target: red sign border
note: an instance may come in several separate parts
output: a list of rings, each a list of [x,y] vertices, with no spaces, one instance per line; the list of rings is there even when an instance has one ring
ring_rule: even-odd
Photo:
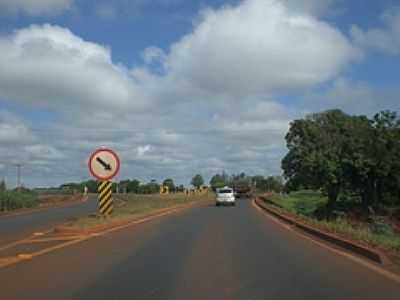
[[[104,181],[110,180],[115,177],[119,173],[120,167],[120,161],[119,157],[116,153],[116,152],[108,148],[100,148],[96,150],[90,155],[90,157],[88,163],[88,167],[91,175],[99,180]],[[91,163],[95,156],[101,152],[107,152],[111,154],[116,159],[117,165],[116,171],[111,175],[107,177],[101,177],[95,174],[92,168],[92,164]]]

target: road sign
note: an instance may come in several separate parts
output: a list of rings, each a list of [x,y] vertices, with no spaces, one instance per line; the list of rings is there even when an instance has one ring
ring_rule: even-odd
[[[107,181],[111,179],[117,175],[119,171],[120,167],[120,161],[118,155],[113,151],[109,149],[99,149],[92,153],[89,160],[88,164],[90,173],[96,178],[101,181]]]
[[[98,207],[100,214],[107,216],[111,214],[113,211],[112,189],[112,183],[109,181],[100,181],[98,185]]]

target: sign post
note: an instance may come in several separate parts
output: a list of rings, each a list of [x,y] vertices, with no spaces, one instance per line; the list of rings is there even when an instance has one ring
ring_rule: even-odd
[[[105,216],[111,215],[113,211],[112,188],[112,182],[110,181],[100,181],[98,184],[98,207],[100,214],[104,215]]]
[[[120,160],[117,154],[113,150],[109,149],[101,148],[92,153],[89,159],[88,166],[89,170],[93,177],[97,178],[98,182],[98,209],[100,214],[104,216],[109,216],[113,211],[112,187],[112,183],[110,180],[115,177],[118,173],[120,168]]]

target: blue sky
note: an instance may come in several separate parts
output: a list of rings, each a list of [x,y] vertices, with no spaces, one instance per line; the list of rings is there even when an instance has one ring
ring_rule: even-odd
[[[186,185],[195,173],[201,173],[207,179],[216,172],[222,171],[269,175],[280,174],[280,160],[286,151],[284,137],[290,121],[311,112],[337,107],[349,113],[371,115],[382,109],[399,110],[400,2],[396,0],[374,1],[315,0],[249,0],[239,1],[205,0],[200,1],[164,0],[149,1],[143,0],[88,1],[78,0],[0,0],[0,177],[4,177],[10,186],[15,185],[15,163],[24,163],[24,184],[31,186],[57,185],[67,181],[78,181],[88,177],[86,160],[91,151],[100,146],[109,146],[119,152],[123,163],[120,178],[138,178],[142,180],[172,178]]]

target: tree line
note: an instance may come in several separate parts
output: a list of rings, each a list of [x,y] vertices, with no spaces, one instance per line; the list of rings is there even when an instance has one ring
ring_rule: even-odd
[[[280,192],[284,189],[284,183],[282,177],[278,176],[273,176],[265,177],[261,175],[249,176],[244,173],[228,175],[227,173],[223,172],[220,174],[215,174],[209,182],[210,187],[215,191],[217,188],[221,188],[225,186],[229,186],[234,188],[243,187],[251,187],[263,192],[271,191]],[[188,188],[181,184],[177,185],[172,178],[168,178],[159,183],[155,180],[144,183],[136,179],[128,179],[117,182],[113,182],[112,187],[113,192],[144,194],[151,194],[160,193],[160,185],[168,186],[168,190],[173,193],[176,192],[183,192]],[[60,186],[57,190],[65,190],[81,192],[86,186],[89,193],[97,193],[97,180],[88,180],[78,183],[70,183]],[[191,180],[192,189],[199,189],[207,184],[202,175],[196,174]]]
[[[115,194],[117,192],[124,193],[147,194],[155,194],[160,192],[160,186],[167,186],[170,193],[184,192],[186,188],[183,184],[177,185],[172,178],[167,178],[160,183],[153,179],[146,183],[141,182],[140,180],[134,179],[127,179],[112,183],[112,190]],[[57,191],[62,190],[67,191],[83,192],[86,186],[88,193],[97,193],[97,189],[98,183],[96,180],[88,180],[77,183],[67,183],[62,185],[56,189]],[[198,189],[204,185],[204,178],[199,174],[197,174],[192,178],[191,183],[195,189]]]
[[[262,175],[248,176],[243,172],[239,174],[235,174],[229,175],[224,172],[220,174],[215,174],[210,181],[210,185],[214,191],[215,190],[222,187],[227,186],[235,188],[241,188],[245,187],[262,192],[274,191],[279,193],[283,191],[284,187],[284,182],[282,177],[278,176],[271,176],[265,177]]]
[[[400,204],[400,120],[396,112],[388,111],[383,111],[370,118],[364,115],[350,115],[338,110],[330,110],[324,112],[311,114],[302,119],[293,121],[286,136],[286,140],[289,151],[282,161],[282,167],[286,180],[286,189],[290,191],[306,188],[323,191],[328,196],[328,207],[333,208],[340,197],[350,197],[365,207],[377,205],[391,205]]]

